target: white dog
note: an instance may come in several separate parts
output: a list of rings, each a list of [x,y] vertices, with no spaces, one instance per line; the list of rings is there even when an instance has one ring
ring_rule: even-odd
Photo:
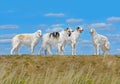
[[[41,30],[37,30],[35,33],[29,34],[19,34],[13,37],[12,42],[12,46],[11,53],[12,55],[14,51],[16,55],[17,53],[18,55],[18,48],[19,48],[21,44],[23,44],[30,47],[31,49],[31,54],[35,53],[34,52],[34,48],[38,43],[42,34]]]
[[[80,36],[80,33],[82,33],[83,29],[82,27],[77,27],[75,31],[72,32],[71,36],[67,39],[66,44],[70,44],[72,48],[72,55],[76,55],[76,48],[77,42]],[[63,50],[64,48],[66,46],[63,46]]]
[[[106,36],[101,35],[96,32],[94,28],[93,27],[90,31],[92,38],[94,47],[95,55],[100,55],[100,47],[102,49],[104,57],[106,55],[107,51],[111,50],[110,49],[110,43],[107,38]]]
[[[59,55],[63,55],[63,53],[62,46],[63,46],[65,42],[71,34],[72,30],[73,29],[67,28],[63,30],[64,31],[58,32],[48,33],[44,35],[43,34],[42,45],[40,49],[38,52],[39,55],[40,53],[43,49],[46,55],[47,50],[48,52],[48,53],[52,55],[51,48],[51,46],[53,46],[57,47],[58,53]]]

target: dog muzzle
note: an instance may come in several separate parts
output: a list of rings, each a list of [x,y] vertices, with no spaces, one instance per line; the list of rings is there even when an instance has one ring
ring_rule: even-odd
[[[72,32],[71,34],[70,30],[68,36],[71,36]]]

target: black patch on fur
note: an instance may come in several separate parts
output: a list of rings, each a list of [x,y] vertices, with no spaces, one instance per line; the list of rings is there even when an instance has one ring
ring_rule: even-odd
[[[66,31],[70,28],[65,28],[64,31]]]
[[[65,28],[68,30],[70,28]]]
[[[79,27],[75,28],[78,30],[81,28]]]
[[[78,30],[81,28],[79,27],[76,28],[78,32],[79,31],[81,34],[83,30]]]
[[[60,36],[59,32],[53,32],[52,34],[51,32],[49,36],[51,37],[58,38]]]
[[[67,35],[70,37],[71,35],[72,34]]]

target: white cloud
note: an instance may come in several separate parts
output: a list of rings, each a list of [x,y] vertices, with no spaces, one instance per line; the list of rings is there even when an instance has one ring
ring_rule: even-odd
[[[92,40],[83,39],[79,39],[78,42],[78,43],[80,46],[81,47],[92,47],[93,45],[92,44]]]
[[[15,34],[0,34],[0,43],[10,43],[12,38],[13,38],[13,36],[17,35]]]
[[[54,24],[50,25],[44,24],[40,24],[35,27],[40,29],[41,28],[45,28],[45,31],[48,32],[58,32],[64,29],[63,28],[62,26],[64,26],[64,24]]]
[[[111,24],[101,23],[94,23],[96,24],[91,24],[92,27],[105,27]]]
[[[18,29],[20,27],[17,25],[0,25],[0,29]]]
[[[120,44],[120,34],[107,34],[106,36],[108,37],[111,43],[116,44]]]
[[[106,19],[108,20],[106,21],[111,22],[120,22],[120,17],[111,17]]]
[[[64,17],[66,15],[62,13],[48,13],[43,16],[50,17]]]
[[[110,37],[113,38],[117,37],[115,38],[120,38],[120,34],[106,34]]]
[[[62,24],[54,24],[50,26],[46,31],[47,32],[58,32],[64,29],[62,28],[63,24]]]
[[[17,34],[0,34],[0,39],[10,39]]]
[[[120,52],[120,48],[115,49],[119,52]]]
[[[35,27],[37,28],[48,28],[49,26],[45,24],[40,24]]]
[[[51,25],[51,27],[60,27],[64,25],[62,24],[55,24]]]
[[[75,24],[83,22],[83,19],[79,19],[71,18],[72,19],[68,19],[65,21],[69,24]]]
[[[11,39],[0,39],[0,43],[7,43],[11,42]]]
[[[91,24],[85,24],[81,25],[85,30],[89,30],[91,28],[95,28],[97,30],[103,30],[112,31],[116,29],[112,24],[102,23],[93,23]]]
[[[49,28],[45,31],[47,32],[58,32],[64,29],[60,27],[55,27],[57,28],[51,28],[53,29]]]
[[[91,26],[88,28],[94,28],[98,30],[115,30],[115,29],[112,24],[100,23],[94,23],[89,25]]]
[[[110,39],[113,41],[120,42],[120,34],[107,34],[107,35],[109,38]]]

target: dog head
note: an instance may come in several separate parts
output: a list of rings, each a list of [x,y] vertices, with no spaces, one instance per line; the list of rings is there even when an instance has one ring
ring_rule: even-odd
[[[78,26],[76,29],[78,32],[82,33],[83,29],[83,28]]]
[[[72,29],[71,28],[67,28],[63,30],[66,31],[69,37],[70,35],[71,37],[72,31]]]
[[[91,28],[90,31],[91,35],[92,34],[96,32],[94,28]]]
[[[37,37],[41,37],[42,35],[42,31],[40,30],[38,30],[35,32]]]

